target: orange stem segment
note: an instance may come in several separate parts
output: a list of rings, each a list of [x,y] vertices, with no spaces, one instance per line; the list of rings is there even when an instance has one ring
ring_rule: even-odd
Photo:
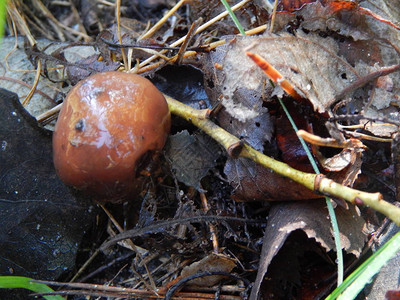
[[[302,98],[298,93],[290,82],[283,78],[283,75],[269,63],[263,58],[259,55],[248,51],[246,51],[246,55],[254,61],[264,72],[275,84],[277,84],[282,87],[283,90],[295,99],[300,101]]]

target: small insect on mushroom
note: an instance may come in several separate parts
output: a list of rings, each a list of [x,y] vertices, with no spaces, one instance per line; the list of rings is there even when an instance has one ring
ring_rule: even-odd
[[[161,150],[165,144],[170,128],[170,113],[165,99],[161,92],[148,80],[140,76],[121,72],[106,72],[93,75],[80,82],[70,90],[62,106],[53,136],[53,143],[54,165],[59,176],[64,183],[94,195],[98,201],[120,201],[131,195],[134,189],[136,176],[141,159],[149,152]]]

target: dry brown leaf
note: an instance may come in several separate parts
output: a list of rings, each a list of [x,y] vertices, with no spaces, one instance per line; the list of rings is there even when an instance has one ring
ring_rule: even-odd
[[[244,56],[245,49],[249,49],[253,52],[259,54],[278,70],[283,76],[293,84],[299,93],[309,100],[316,112],[323,113],[328,111],[333,99],[346,87],[360,76],[355,68],[337,54],[339,50],[337,43],[334,39],[329,37],[323,38],[316,34],[305,34],[299,31],[297,36],[286,34],[277,35],[268,33],[261,37],[239,37],[231,41],[229,48],[224,58],[223,64],[224,80],[220,80],[223,86],[224,99],[222,103],[228,109],[233,101],[234,92],[240,87],[244,85],[259,91],[261,86],[263,82],[261,73],[251,60]],[[364,66],[365,71],[368,72],[368,66]],[[238,60],[244,63],[237,64]],[[258,92],[258,98],[262,95]]]
[[[260,261],[257,277],[251,295],[251,299],[256,299],[260,285],[271,261],[281,248],[289,234],[294,231],[300,229],[306,233],[309,238],[314,238],[324,248],[328,251],[335,249],[334,241],[332,237],[332,229],[328,215],[325,201],[309,201],[305,202],[299,202],[283,203],[273,206],[270,213],[266,230],[264,236],[264,241]],[[359,256],[366,239],[365,235],[361,233],[365,223],[356,211],[355,207],[346,210],[337,206],[336,211],[340,232],[341,245],[346,252]]]

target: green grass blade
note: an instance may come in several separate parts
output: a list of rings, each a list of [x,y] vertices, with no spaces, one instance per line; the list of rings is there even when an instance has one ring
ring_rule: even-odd
[[[304,139],[299,136],[298,135],[298,140],[299,138],[301,144],[304,149],[309,160],[312,166],[315,173],[319,174],[320,172],[318,167],[311,153],[304,140]],[[286,115],[287,116],[292,127],[295,131],[296,132],[299,130],[286,107],[281,98],[278,98],[279,101]]]
[[[244,30],[236,16],[229,5],[226,0],[221,0],[222,3],[232,19],[239,31],[242,35],[246,35],[246,34]]]
[[[347,277],[345,281],[328,296],[325,300],[332,300],[336,299],[345,300],[349,300],[354,299],[365,286],[369,283],[372,278],[400,249],[400,232],[395,235],[387,242],[377,251],[372,255],[363,263],[351,274]]]
[[[0,288],[14,289],[15,288],[22,288],[27,289],[36,293],[45,293],[54,292],[54,290],[44,284],[35,282],[32,282],[34,279],[26,277],[14,276],[0,276]],[[64,300],[64,298],[58,295],[47,295],[43,296],[46,300]]]
[[[340,233],[338,224],[333,206],[331,202],[331,199],[325,196],[325,198],[330,218],[333,231],[335,245],[337,256],[338,273],[337,278],[337,286],[338,286],[343,283],[344,273],[344,262],[343,255],[340,238]]]
[[[338,274],[337,278],[337,282],[338,286],[343,282],[344,268],[343,255],[340,240],[340,234],[338,225],[334,209],[330,200],[327,196],[325,198],[327,205],[333,231],[334,238],[337,255]],[[314,172],[318,174],[320,173],[319,169],[314,159],[303,138],[299,136],[298,137],[301,143],[313,168]],[[278,99],[284,111],[290,122],[293,129],[297,132],[298,130],[297,126],[291,116],[285,105],[279,97]]]

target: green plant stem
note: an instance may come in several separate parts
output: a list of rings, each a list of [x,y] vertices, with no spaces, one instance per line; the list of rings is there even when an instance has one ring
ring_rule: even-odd
[[[282,162],[278,161],[263,154],[259,152],[250,146],[245,144],[240,156],[248,158],[261,165],[270,169],[283,176],[287,177],[311,190],[314,190],[314,182],[317,174],[310,173],[306,173],[295,169]]]
[[[211,121],[207,116],[209,110],[199,110],[195,109],[176,100],[164,94],[165,97],[168,103],[169,109],[172,114],[179,116],[185,119],[204,131],[219,143],[220,143],[227,151],[232,144],[240,143],[240,139],[229,133]]]
[[[380,193],[369,193],[350,188],[337,183],[332,180],[318,174],[307,173],[297,170],[282,162],[280,162],[257,151],[248,145],[244,144],[238,156],[241,157],[246,157],[272,170],[281,175],[289,178],[301,184],[309,189],[327,196],[340,198],[352,203],[357,203],[366,205],[383,214],[400,226],[400,208],[397,207],[385,201]],[[205,132],[219,143],[229,152],[236,145],[241,144],[240,140],[217,125],[207,118],[208,110],[198,110],[184,104],[166,95],[166,97],[171,113],[181,117],[190,122]]]
[[[7,1],[5,0],[0,0],[0,42],[1,42],[4,32],[4,28],[6,16],[6,9]]]
[[[335,245],[336,249],[337,259],[337,286],[340,286],[342,284],[344,277],[344,261],[343,254],[340,237],[340,233],[338,224],[335,212],[330,198],[325,196],[325,200],[327,205],[328,211],[330,218],[333,231]]]
[[[330,198],[325,196],[325,200],[327,205],[328,211],[330,218],[334,237],[337,256],[337,266],[338,270],[337,275],[337,285],[339,286],[343,281],[344,271],[344,267],[343,254],[341,245],[339,228],[335,212],[332,204]],[[319,174],[320,172],[318,167],[310,151],[302,137],[298,136],[299,141],[300,141],[302,146],[306,153],[315,173]],[[278,98],[281,105],[284,111],[290,122],[293,129],[297,132],[299,131],[298,128],[281,98]]]

